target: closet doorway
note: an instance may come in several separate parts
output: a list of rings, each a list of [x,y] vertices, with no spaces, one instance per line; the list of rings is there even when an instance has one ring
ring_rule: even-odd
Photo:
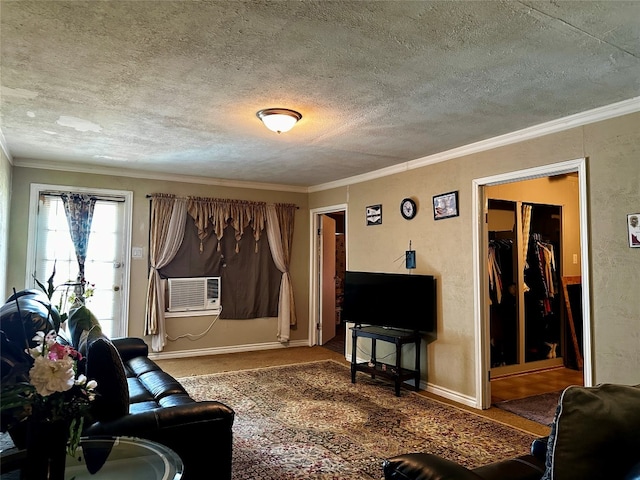
[[[477,233],[479,259],[478,263],[477,318],[480,330],[478,338],[479,366],[478,378],[479,406],[487,408],[492,404],[492,384],[507,385],[502,380],[516,378],[522,392],[527,392],[527,380],[531,381],[531,394],[560,390],[559,384],[540,385],[540,372],[555,371],[557,377],[579,379],[581,384],[589,384],[591,372],[590,357],[589,315],[586,309],[571,326],[567,315],[562,278],[588,278],[585,189],[584,159],[474,181],[477,197],[475,202],[480,220]],[[588,305],[588,289],[584,285],[576,300],[579,306]]]
[[[346,204],[311,211],[312,219],[311,224],[313,229],[312,236],[313,240],[312,251],[316,253],[312,256],[310,314],[310,345],[321,345],[343,354],[345,353],[345,329],[341,319],[341,308],[343,292],[344,275],[347,263],[346,254],[347,249],[346,220]]]

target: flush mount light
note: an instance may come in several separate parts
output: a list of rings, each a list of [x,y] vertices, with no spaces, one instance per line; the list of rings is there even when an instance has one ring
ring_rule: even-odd
[[[266,109],[262,109],[256,113],[257,117],[261,119],[267,128],[279,134],[290,130],[302,117],[300,113],[293,110],[281,108],[270,108]]]

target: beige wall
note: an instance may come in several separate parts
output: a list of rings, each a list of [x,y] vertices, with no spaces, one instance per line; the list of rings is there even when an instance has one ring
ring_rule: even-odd
[[[475,396],[475,374],[474,291],[472,237],[472,181],[479,178],[586,157],[588,174],[587,182],[589,215],[588,226],[590,268],[593,362],[594,382],[640,383],[640,304],[637,279],[640,268],[640,250],[627,247],[626,214],[640,210],[640,114],[633,114],[412,170],[384,178],[311,194],[309,202],[315,209],[327,204],[348,202],[348,233],[347,240],[349,269],[392,272],[403,271],[401,257],[410,239],[417,254],[417,273],[435,275],[438,280],[438,335],[428,346],[425,379],[439,388],[471,397]],[[460,216],[434,222],[431,206],[432,195],[459,190]],[[419,205],[418,215],[411,221],[404,220],[399,213],[400,200],[408,196],[413,197]],[[366,227],[365,206],[383,204],[383,225]]]
[[[148,232],[148,193],[156,192],[298,203],[301,208],[296,218],[292,271],[299,326],[291,335],[292,340],[306,339],[308,334],[309,256],[309,209],[348,203],[348,268],[375,271],[396,272],[404,270],[402,257],[410,242],[417,253],[417,273],[434,274],[438,281],[438,335],[430,342],[424,364],[424,379],[441,389],[464,396],[475,397],[475,345],[473,296],[474,292],[471,209],[473,180],[522,169],[587,157],[588,224],[593,350],[594,382],[640,383],[640,305],[637,280],[640,267],[640,249],[630,249],[627,243],[626,214],[640,211],[640,113],[625,116],[472,155],[465,156],[386,177],[324,191],[302,194],[231,188],[48,171],[14,167],[10,231],[8,285],[24,285],[29,182],[48,183],[128,190],[134,191],[133,245],[146,245]],[[274,319],[218,322],[207,338],[196,342],[185,340],[167,345],[168,352],[222,346],[249,345],[275,341],[276,325]],[[146,274],[146,259],[133,264],[129,335],[140,335],[142,331]],[[433,195],[459,190],[460,216],[434,222],[431,205]],[[404,220],[399,213],[400,200],[409,195],[418,203],[418,215],[411,221]],[[383,204],[383,225],[366,227],[365,206]],[[170,335],[186,330],[169,324]],[[201,321],[195,321],[188,329],[197,329]]]
[[[1,148],[0,151],[0,293],[4,294],[7,290],[6,286],[7,278],[6,274],[7,270],[8,249],[9,227],[11,192],[11,164]]]
[[[291,330],[290,341],[308,339],[308,317],[308,211],[306,194],[252,189],[246,189],[100,175],[93,175],[15,167],[13,177],[12,220],[10,224],[9,256],[11,260],[8,271],[8,287],[24,288],[25,282],[26,247],[28,220],[28,211],[30,183],[115,189],[133,192],[132,246],[144,246],[144,259],[131,259],[131,290],[128,335],[143,337],[148,257],[149,205],[147,194],[156,193],[250,200],[271,202],[294,203],[300,207],[295,219],[294,244],[292,251],[291,276],[293,280],[297,314],[299,319],[298,328]],[[249,345],[263,345],[277,342],[277,322],[275,318],[244,320],[218,320],[208,334],[196,340],[185,338],[167,342],[164,353],[202,349],[230,348]],[[169,337],[176,338],[187,333],[196,334],[205,331],[213,318],[212,316],[167,318],[167,333]]]

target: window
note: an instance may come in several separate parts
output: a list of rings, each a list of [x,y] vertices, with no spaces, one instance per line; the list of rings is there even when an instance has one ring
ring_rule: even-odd
[[[33,223],[30,228],[29,243],[30,251],[27,272],[27,287],[38,288],[35,279],[46,285],[55,267],[56,272],[53,282],[56,289],[52,297],[52,303],[60,308],[61,313],[67,312],[75,295],[73,286],[64,285],[76,281],[79,269],[61,195],[66,192],[94,194],[97,198],[93,215],[85,263],[85,279],[88,284],[86,306],[96,315],[105,334],[111,337],[127,335],[128,289],[129,268],[125,260],[130,243],[130,192],[94,191],[79,191],[70,187],[32,185],[31,207]]]
[[[266,234],[256,241],[252,229],[248,228],[240,239],[236,241],[234,228],[230,224],[225,227],[220,243],[212,233],[201,244],[193,218],[187,216],[183,241],[173,260],[159,271],[163,278],[214,276],[221,276],[221,299],[222,311],[220,317],[228,319],[241,319],[277,316],[280,285],[282,275],[273,262]]]

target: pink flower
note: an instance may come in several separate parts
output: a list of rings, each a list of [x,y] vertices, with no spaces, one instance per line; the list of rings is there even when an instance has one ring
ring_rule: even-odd
[[[58,360],[62,359],[68,355],[68,348],[58,343],[54,343],[49,345],[48,356],[49,360]]]

